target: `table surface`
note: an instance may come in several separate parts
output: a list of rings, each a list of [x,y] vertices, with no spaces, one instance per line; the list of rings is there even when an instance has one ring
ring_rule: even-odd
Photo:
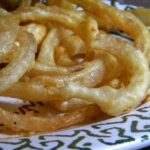
[[[150,8],[150,0],[118,0],[119,2],[124,3],[131,4],[139,6],[143,6],[147,8]]]

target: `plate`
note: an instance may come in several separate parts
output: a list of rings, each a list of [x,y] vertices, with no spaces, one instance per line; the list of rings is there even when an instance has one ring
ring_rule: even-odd
[[[138,108],[134,111],[128,114],[117,117],[103,121],[88,125],[63,131],[46,134],[25,137],[21,137],[9,136],[5,134],[0,134],[0,150],[13,150],[11,149],[20,150],[30,149],[39,150],[65,150],[69,149],[76,150],[114,150],[128,150],[139,149],[150,145],[150,101],[149,101]],[[19,111],[25,111],[25,109],[30,110],[36,111],[36,106],[34,103],[24,104],[24,109],[19,109]],[[126,5],[116,3],[116,7],[123,9],[128,9],[133,8],[136,6]],[[0,101],[9,100],[11,99],[9,98],[0,97]],[[112,3],[108,0],[103,1],[108,4]],[[0,126],[4,126],[1,123]],[[43,104],[39,104],[39,106]],[[15,105],[15,99],[14,102]]]

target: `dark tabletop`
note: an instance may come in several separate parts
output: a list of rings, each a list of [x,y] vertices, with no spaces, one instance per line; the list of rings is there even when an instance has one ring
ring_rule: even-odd
[[[119,2],[124,3],[131,4],[139,6],[143,6],[147,8],[150,8],[150,0],[118,0]]]

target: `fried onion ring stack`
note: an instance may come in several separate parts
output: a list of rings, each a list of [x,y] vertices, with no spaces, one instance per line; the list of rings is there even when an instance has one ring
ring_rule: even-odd
[[[40,102],[47,104],[49,108],[52,107],[60,112],[52,116],[47,115],[43,116],[28,113],[24,115],[12,113],[1,107],[0,110],[0,120],[9,130],[20,132],[44,132],[53,131],[70,126],[92,121],[96,118],[101,118],[102,111],[110,116],[117,116],[128,112],[141,105],[148,93],[150,78],[149,66],[150,60],[150,41],[149,32],[147,28],[140,20],[130,13],[122,11],[110,6],[108,6],[97,0],[48,0],[47,4],[22,2],[16,10],[9,12],[1,7],[0,14],[0,62],[1,66],[0,71],[0,95],[9,97],[22,99],[23,101]],[[133,43],[110,33],[115,31],[122,31],[133,39]]]

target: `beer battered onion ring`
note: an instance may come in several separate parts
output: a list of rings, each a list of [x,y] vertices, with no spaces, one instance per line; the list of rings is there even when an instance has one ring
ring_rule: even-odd
[[[93,26],[95,22],[90,22],[92,21],[90,20],[95,20],[90,15],[85,13],[82,11],[74,11],[68,10],[55,6],[51,6],[51,7],[40,4],[38,4],[33,7],[26,7],[13,13],[16,16],[20,17],[20,22],[36,21],[37,22],[46,21],[50,21],[55,22],[61,24],[66,27],[72,30],[84,40],[88,46],[89,40],[90,39],[86,38],[90,36],[87,34],[91,34],[94,38],[96,36],[95,31],[95,27],[93,32]],[[91,23],[92,23],[92,27],[91,28]]]
[[[71,68],[72,70],[75,66],[79,66],[77,67],[82,68],[82,64],[78,65],[79,64],[73,66],[67,67],[60,66],[56,64],[54,55],[55,53],[56,48],[59,46],[60,40],[60,36],[57,28],[52,28],[47,35],[42,44],[36,61],[34,66],[31,71],[31,74],[48,74],[53,75],[59,74],[57,75],[64,74],[71,72]]]
[[[86,11],[94,15],[97,19],[100,25],[100,29],[101,28],[108,31],[113,31],[117,29],[118,29],[125,32],[125,33],[130,35],[135,41],[135,46],[143,52],[150,62],[150,37],[148,29],[144,25],[142,22],[133,15],[131,13],[119,10],[113,7],[111,7],[101,2],[94,0],[68,0],[84,8],[85,10]]]
[[[72,82],[76,82],[80,83],[85,86],[90,87],[94,87],[99,84],[103,81],[107,81],[111,80],[117,76],[122,71],[121,66],[117,60],[112,57],[112,56],[107,54],[103,54],[101,60],[96,59],[90,62],[85,63],[84,67],[81,71],[75,72],[65,75],[57,75],[53,76],[43,75],[34,76],[30,81],[29,83],[27,82],[18,82],[12,87],[5,91],[6,92],[1,93],[1,95],[6,96],[23,99],[23,100],[36,101],[41,101],[46,102],[54,100],[54,99],[57,100],[58,96],[55,97],[54,94],[57,93],[58,89],[56,89],[62,87]],[[113,66],[113,69],[110,74],[105,74],[112,68]]]
[[[70,112],[63,114],[64,115],[59,114],[52,117],[51,118],[47,116],[48,117],[39,117],[33,116],[30,114],[22,115],[18,115],[14,113],[11,113],[1,108],[0,109],[0,118],[7,128],[11,129],[11,130],[19,132],[19,131],[30,132],[40,132],[53,131],[66,127],[84,122],[88,122],[89,121],[94,120],[97,115],[100,114],[100,110],[98,106],[93,104],[94,105],[89,105],[87,108],[86,106],[81,108],[77,110],[74,110]]]
[[[99,44],[93,44],[93,47],[100,50],[105,50],[117,57],[122,64],[122,65],[126,67],[131,76],[129,83],[126,87],[121,87],[123,88],[117,89],[113,88],[107,85],[106,86],[102,86],[98,88],[89,88],[79,84],[75,83],[71,83],[61,89],[61,96],[65,99],[75,98],[73,97],[79,98],[93,102],[98,104],[104,112],[108,114],[113,116],[117,116],[124,113],[129,111],[138,106],[142,102],[146,95],[147,91],[149,87],[150,76],[149,69],[147,61],[142,53],[135,48],[124,41],[106,34],[100,34],[99,39],[98,37]]]
[[[43,102],[50,101],[56,99],[57,101],[57,97],[53,97],[53,95],[57,90],[58,87],[62,87],[71,81],[75,81],[83,84],[89,87],[93,87],[94,86],[103,80],[104,75],[105,71],[105,67],[102,61],[98,60],[93,60],[95,61],[86,64],[85,69],[81,70],[82,71],[72,73],[67,75],[51,76],[42,75],[42,76],[33,77],[29,83],[23,82],[21,82],[21,81],[15,84],[14,83],[14,87],[10,88],[1,94],[2,95],[13,97],[20,98],[24,100],[37,101],[41,101],[41,98]],[[91,76],[92,74],[93,78],[91,80]],[[117,70],[116,68],[115,72]]]
[[[18,37],[19,37],[17,42],[18,46],[18,48],[15,53],[16,53],[14,57],[13,57],[11,62],[5,67],[0,70],[0,92],[2,92],[8,89],[9,88],[21,78],[29,68],[33,61],[34,61],[36,48],[36,44],[34,39],[33,36],[26,32],[20,31]],[[4,42],[3,44],[5,44]],[[16,70],[18,71],[15,71]]]
[[[18,24],[17,18],[14,17],[10,15],[6,16],[0,16],[0,21],[1,19],[0,24],[0,58],[1,62],[5,59],[6,59],[12,47],[14,42],[15,42],[17,35],[19,27]]]

